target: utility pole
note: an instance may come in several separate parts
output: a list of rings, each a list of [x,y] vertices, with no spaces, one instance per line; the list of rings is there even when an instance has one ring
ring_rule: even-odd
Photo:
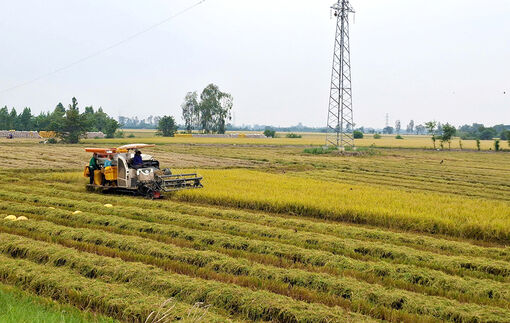
[[[349,14],[355,12],[349,2],[349,0],[338,0],[331,8],[337,18],[337,22],[333,61],[330,92],[330,96],[328,114],[326,145],[332,145],[343,151],[346,147],[354,148],[354,138],[353,133],[354,129],[353,116],[352,88],[350,54],[349,21]]]

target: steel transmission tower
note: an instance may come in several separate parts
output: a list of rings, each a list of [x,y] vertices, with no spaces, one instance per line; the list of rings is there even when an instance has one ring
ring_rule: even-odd
[[[348,147],[354,147],[354,143],[353,128],[354,128],[353,117],[352,87],[351,76],[350,50],[349,27],[349,13],[355,13],[348,0],[339,0],[331,8],[334,12],[337,19],[337,24],[334,51],[329,104],[326,145],[332,145],[342,150]]]

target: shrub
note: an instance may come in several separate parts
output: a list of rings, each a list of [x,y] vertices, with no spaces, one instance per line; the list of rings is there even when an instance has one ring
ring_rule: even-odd
[[[396,139],[403,140],[404,138],[400,135],[398,135],[394,138]]]
[[[119,131],[115,132],[114,137],[117,138],[124,138],[124,132],[121,130],[117,130]]]
[[[361,131],[354,131],[353,136],[354,134],[354,139],[363,139],[364,135]]]
[[[308,148],[304,150],[304,153],[308,154],[319,155],[328,154],[338,149],[335,147],[329,146],[331,147],[322,147]]]
[[[377,134],[374,134],[373,138],[376,139],[380,139],[383,137],[381,135],[376,133]]]
[[[500,151],[501,149],[500,144],[500,140],[496,139],[494,142],[494,147],[496,152]]]
[[[129,136],[128,134],[128,138],[135,138],[135,136],[132,132]]]
[[[294,133],[290,133],[286,135],[286,138],[291,138],[293,139],[298,138],[302,138],[302,136]]]

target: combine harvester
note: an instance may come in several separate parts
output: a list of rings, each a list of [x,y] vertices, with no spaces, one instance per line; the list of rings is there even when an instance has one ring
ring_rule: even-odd
[[[140,195],[149,198],[157,199],[162,197],[162,192],[173,192],[181,190],[202,188],[201,179],[196,173],[190,174],[181,174],[173,175],[169,169],[160,170],[159,162],[151,156],[143,154],[141,155],[143,164],[139,165],[133,165],[133,159],[137,150],[145,148],[154,147],[154,145],[138,144],[131,144],[115,148],[85,148],[86,152],[97,154],[96,162],[100,169],[94,170],[93,179],[93,184],[88,184],[87,189],[96,191],[118,193],[126,193],[134,195]],[[90,177],[90,171],[89,166],[85,166],[84,177]],[[105,163],[112,156],[112,166],[104,167]]]

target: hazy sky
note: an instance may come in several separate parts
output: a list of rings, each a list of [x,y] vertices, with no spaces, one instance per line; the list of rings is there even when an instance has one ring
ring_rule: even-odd
[[[302,122],[307,125],[324,126],[326,122],[335,21],[330,19],[329,7],[334,0],[257,0],[209,0],[192,10],[126,43],[71,68],[14,90],[1,91],[57,69],[109,46],[158,22],[193,4],[199,0],[87,0],[26,0],[12,1],[2,0],[0,4],[0,104],[21,108],[28,105],[36,113],[52,109],[60,100],[67,105],[75,95],[82,108],[87,105],[101,106],[112,115],[141,116],[170,114],[180,118],[180,105],[187,91],[200,90],[212,82],[234,95],[235,124],[257,124],[292,125]],[[351,30],[355,124],[382,128],[387,112],[391,120],[400,119],[404,125],[411,119],[422,122],[432,119],[459,124],[477,122],[510,124],[510,0],[351,0],[357,12]]]

